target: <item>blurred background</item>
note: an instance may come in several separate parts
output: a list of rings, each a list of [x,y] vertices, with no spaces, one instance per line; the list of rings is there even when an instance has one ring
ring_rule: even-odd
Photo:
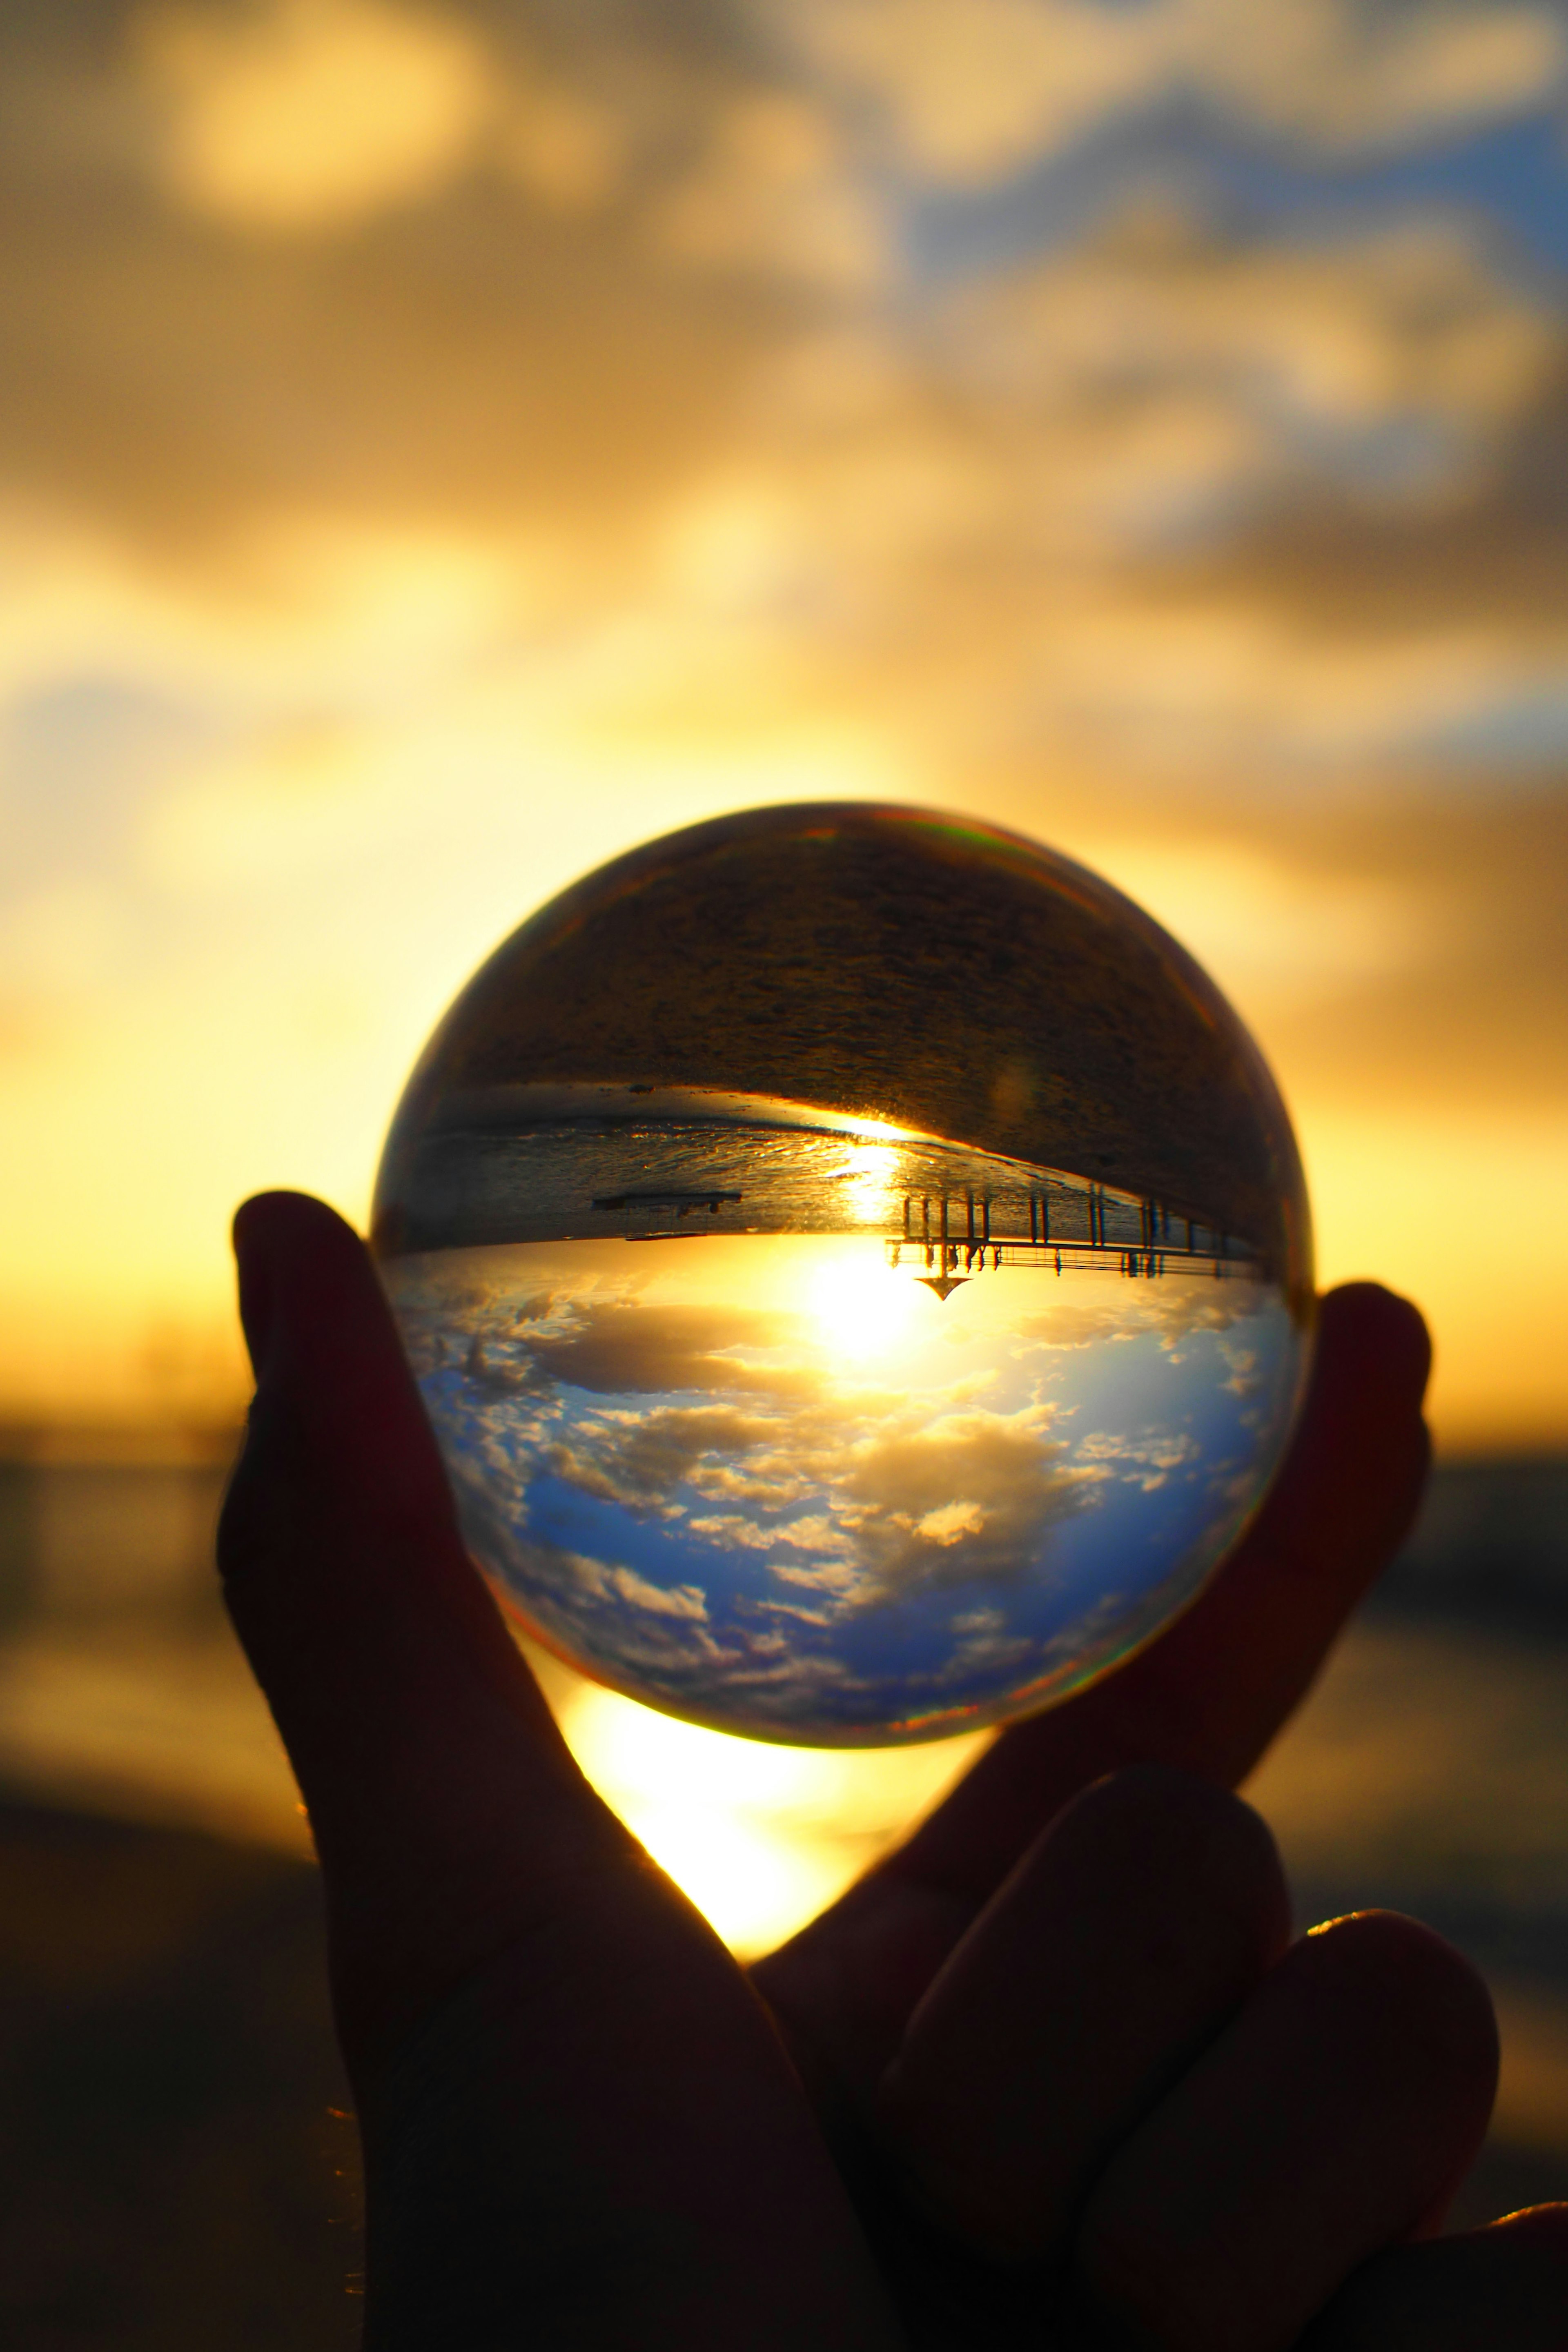
[[[353,2331],[353,2179],[321,1990],[315,1895],[291,1783],[212,1599],[210,1526],[246,1389],[229,1303],[226,1219],[247,1191],[302,1184],[363,1221],[380,1139],[407,1067],[449,997],[499,936],[574,875],[656,831],[764,800],[873,796],[965,810],[1054,842],[1138,897],[1207,964],[1259,1035],[1294,1109],[1314,1191],[1324,1279],[1376,1274],[1416,1296],[1436,1327],[1438,1475],[1416,1540],[1252,1790],[1282,1838],[1305,1918],[1374,1900],[1429,1916],[1488,1969],[1505,2024],[1504,2093],[1467,2216],[1568,2190],[1568,5],[1521,0],[15,0],[0,16],[0,2332],[19,2347],[345,2344]],[[785,1933],[930,1802],[968,1746],[849,1760],[712,1741],[553,1674],[552,1693],[588,1769],[742,1951]]]

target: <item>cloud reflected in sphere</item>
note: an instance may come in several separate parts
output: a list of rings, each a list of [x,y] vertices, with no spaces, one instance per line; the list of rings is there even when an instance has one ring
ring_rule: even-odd
[[[763,810],[669,836],[588,877],[506,940],[456,1003],[408,1084],[378,1179],[374,1243],[478,1561],[520,1627],[581,1670],[628,1696],[713,1727],[792,1743],[864,1747],[941,1737],[1036,1710],[1114,1666],[1193,1596],[1255,1512],[1289,1438],[1310,1335],[1311,1255],[1302,1177],[1285,1114],[1256,1050],[1214,986],[1152,921],[1089,874],[1019,838],[921,812],[854,805]]]

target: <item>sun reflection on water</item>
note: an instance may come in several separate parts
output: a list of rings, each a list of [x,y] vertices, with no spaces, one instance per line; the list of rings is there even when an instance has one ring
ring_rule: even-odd
[[[901,1193],[900,1157],[896,1150],[886,1144],[867,1141],[852,1146],[845,1168],[837,1180],[841,1188],[840,1200],[849,1217],[868,1225],[885,1225],[896,1219]]]

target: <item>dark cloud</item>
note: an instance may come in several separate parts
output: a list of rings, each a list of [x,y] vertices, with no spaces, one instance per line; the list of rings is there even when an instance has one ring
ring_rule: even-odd
[[[1192,560],[1167,579],[1168,593],[1176,598],[1241,593],[1315,628],[1372,639],[1478,621],[1520,632],[1558,658],[1568,609],[1568,358],[1563,353],[1546,373],[1531,401],[1492,436],[1484,471],[1466,492],[1440,500],[1431,510],[1348,509],[1331,500],[1263,517],[1223,548]]]
[[[571,1327],[561,1334],[527,1334],[525,1349],[542,1374],[558,1383],[600,1394],[666,1393],[679,1391],[746,1391],[788,1394],[817,1383],[797,1367],[773,1367],[746,1361],[737,1351],[758,1353],[779,1348],[795,1335],[793,1318],[762,1311],[702,1306],[587,1302],[575,1312]]]
[[[724,69],[711,40],[702,72],[685,85],[678,69],[694,52],[678,16],[651,41],[633,9],[578,28],[570,71],[593,73],[645,155],[605,207],[551,207],[504,168],[495,135],[418,203],[392,203],[332,233],[275,235],[179,201],[158,177],[169,131],[140,66],[135,26],[150,11],[107,5],[68,15],[9,10],[0,32],[0,195],[7,227],[0,255],[0,346],[7,385],[4,469],[12,488],[122,533],[150,554],[222,557],[237,533],[300,508],[360,518],[568,530],[581,541],[627,537],[650,494],[709,458],[729,429],[758,351],[801,306],[752,285],[659,263],[638,227],[650,174],[668,176],[690,152]],[[490,47],[498,89],[506,85],[505,25],[486,11],[453,9]],[[209,25],[244,24],[239,7],[190,11]],[[538,9],[529,18],[561,39],[553,11]],[[594,56],[595,39],[608,37],[608,70]]]

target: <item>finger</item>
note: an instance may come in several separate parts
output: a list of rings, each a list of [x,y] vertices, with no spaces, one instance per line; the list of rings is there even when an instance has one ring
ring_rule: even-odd
[[[1322,1301],[1314,1370],[1300,1423],[1286,1464],[1254,1527],[1195,1603],[1148,1648],[1081,1696],[1004,1734],[915,1836],[754,1974],[799,2043],[833,2076],[868,2091],[896,2048],[910,2010],[951,1947],[1051,1816],[1079,1790],[1133,1762],[1163,1763],[1230,1787],[1244,1778],[1304,1693],[1347,1615],[1399,1545],[1418,1504],[1428,1456],[1421,1404],[1430,1357],[1425,1328],[1415,1309],[1373,1285],[1355,1285]]]
[[[1431,1931],[1389,1914],[1367,1914],[1318,1930],[1297,1945],[1255,1997],[1111,2159],[1088,2203],[1076,2246],[1079,2272],[1092,2304],[1135,2341],[1159,2343],[1163,2352],[1283,2352],[1355,2268],[1383,2248],[1434,2221],[1468,2167],[1484,2132],[1496,2081],[1497,2044],[1489,2001],[1480,1978]]]
[[[1392,2251],[1374,2259],[1353,2275],[1303,2339],[1300,2352],[1562,2352],[1568,2340],[1568,2204],[1533,2209],[1475,2231]]]
[[[244,1450],[225,1503],[217,1549],[230,1613],[277,1720],[305,1798],[337,1927],[341,2007],[352,2061],[385,2051],[441,1993],[518,1931],[520,1911],[552,1881],[617,1847],[617,1830],[574,1767],[526,1667],[464,1553],[441,1464],[372,1264],[353,1232],[319,1202],[276,1194],[248,1202],[235,1223],[242,1315],[258,1380]]]
[[[727,1953],[582,1780],[461,1546],[442,1468],[372,1265],[353,1232],[320,1203],[282,1194],[249,1203],[236,1223],[244,1311],[259,1381],[247,1445],[226,1507],[220,1545],[229,1607],[290,1751],[316,1833],[326,1891],[335,2002],[365,2137],[368,2200],[366,2340],[381,2347],[530,2340],[681,2347],[885,2347],[891,2323],[847,2203],[777,2041]]]
[[[979,2253],[1011,2263],[1042,2259],[1062,2246],[1088,2186],[1115,2148],[1251,1993],[1289,1941],[1289,1902],[1278,1854],[1263,1822],[1237,1799],[1189,1778],[1142,1767],[1095,1785],[1062,1812],[953,1952],[921,2003],[877,2098],[879,2136],[931,2219]]]
[[[1426,1475],[1428,1446],[1421,1409],[1431,1354],[1424,1323],[1409,1304],[1370,1284],[1333,1292],[1322,1302],[1313,1379],[1300,1430],[1280,1475],[1251,1531],[1198,1601],[1142,1653],[1077,1700],[1006,1733],[893,1865],[984,1895],[1028,1837],[1077,1789],[1131,1761],[1162,1762],[1233,1787],[1251,1769],[1308,1687],[1347,1616],[1398,1547],[1414,1517]]]

